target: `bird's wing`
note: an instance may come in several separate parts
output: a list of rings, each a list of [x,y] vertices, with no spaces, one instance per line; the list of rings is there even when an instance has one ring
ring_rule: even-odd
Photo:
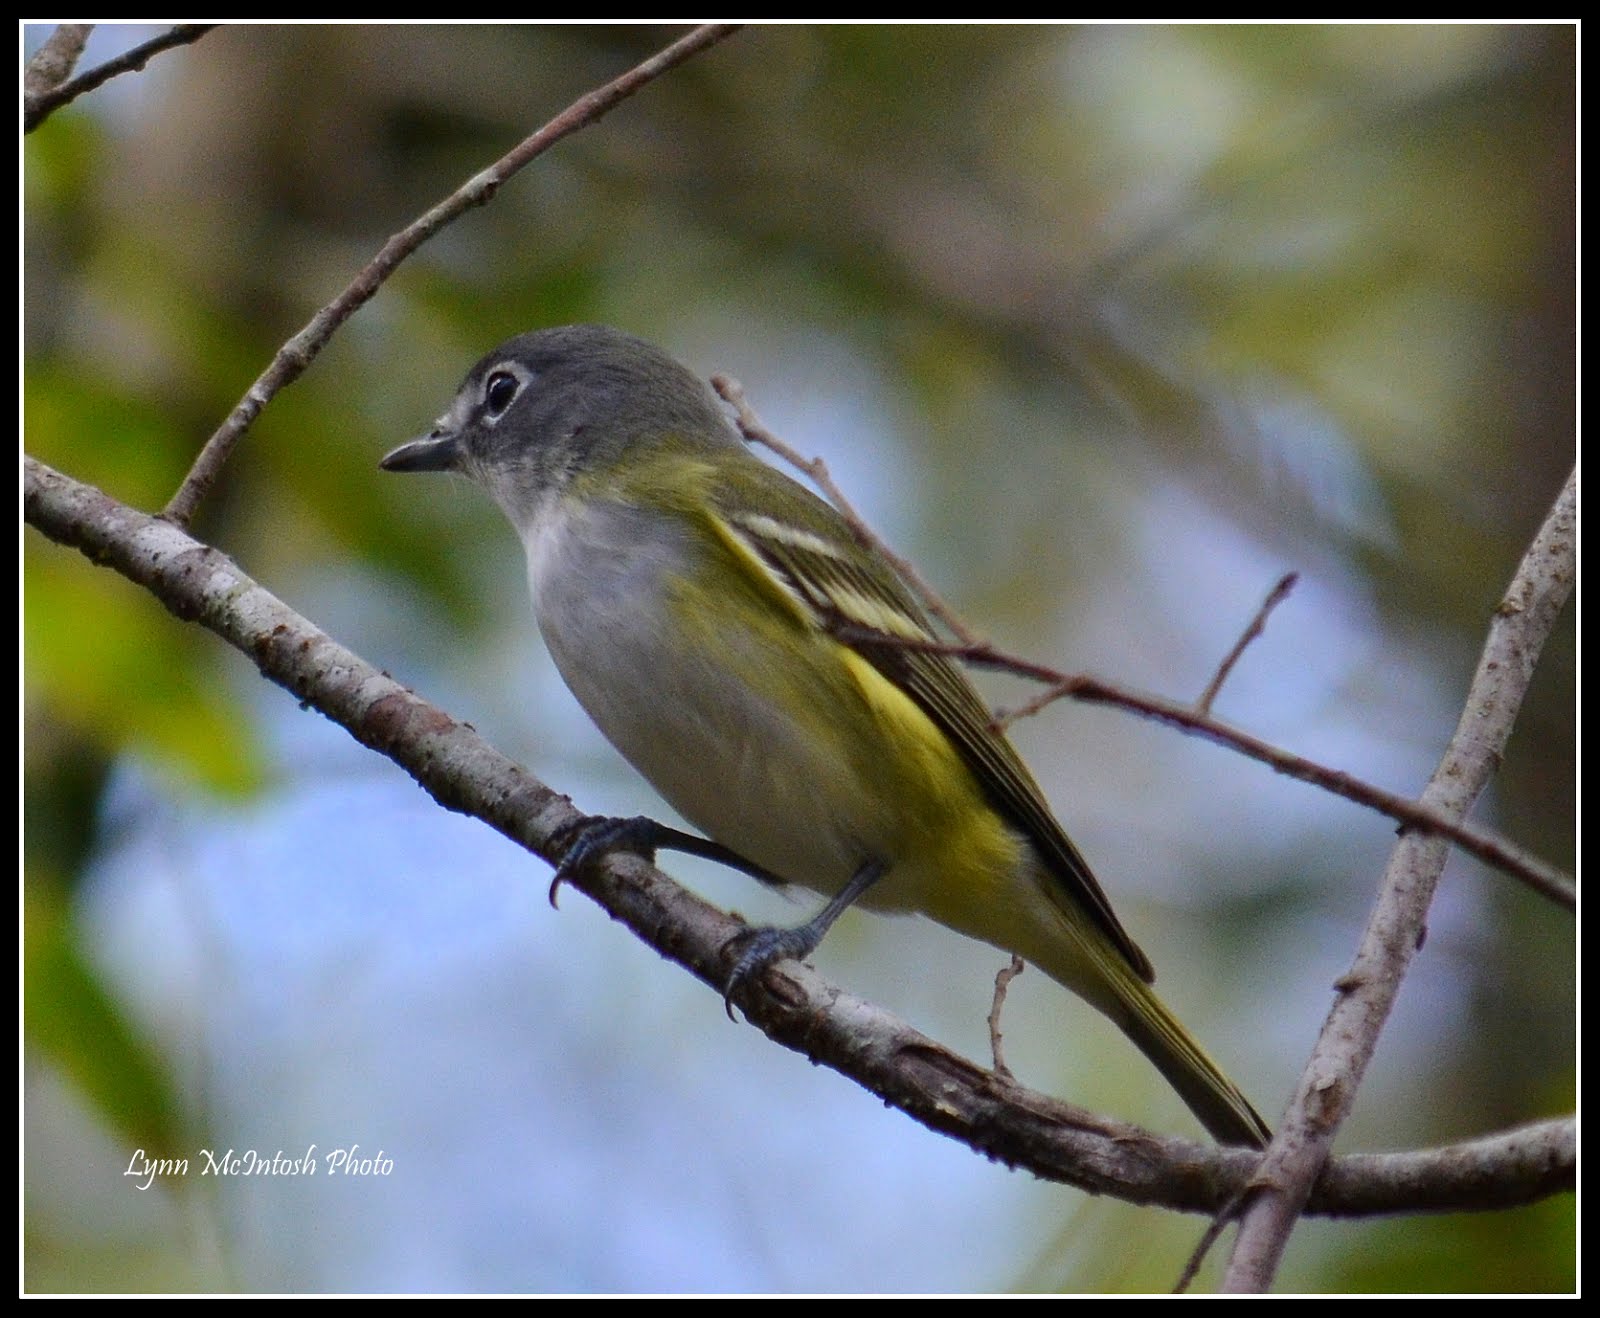
[[[1154,979],[1151,963],[1122,926],[1088,864],[1053,815],[1036,781],[1008,739],[992,728],[990,713],[957,665],[946,654],[908,647],[896,641],[939,643],[925,617],[897,576],[857,544],[833,511],[817,501],[804,518],[811,526],[735,509],[718,509],[717,520],[766,569],[782,592],[908,695],[951,741],[997,807],[1028,836],[1061,888],[1051,894],[1088,913],[1146,983]]]

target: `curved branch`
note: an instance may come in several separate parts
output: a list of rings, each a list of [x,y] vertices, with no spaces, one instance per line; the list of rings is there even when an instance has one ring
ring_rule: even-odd
[[[151,57],[165,50],[196,41],[212,30],[216,24],[180,24],[161,35],[142,43],[77,77],[42,90],[26,93],[24,99],[24,132],[29,133],[57,109],[102,85],[113,77],[129,71],[142,70]]]
[[[329,637],[249,578],[228,557],[161,519],[139,512],[28,457],[25,461],[25,514],[29,524],[148,590],[178,617],[204,625],[250,658],[266,676],[400,766],[445,808],[474,815],[546,861],[559,852],[552,842],[581,817],[570,802],[488,745],[472,728],[425,701]],[[986,1155],[1049,1179],[1144,1204],[1212,1214],[1247,1184],[1258,1155],[1153,1134],[1036,1093],[962,1058],[876,1007],[833,986],[808,967],[785,961],[742,999],[750,1020],[775,1040],[846,1075],[926,1125]],[[1310,1211],[1341,1214],[1502,1208],[1572,1189],[1576,1177],[1573,1122],[1557,1121],[1452,1148],[1337,1160],[1329,1169]],[[636,856],[621,855],[573,876],[571,882],[653,947],[720,991],[726,972],[722,950],[743,924],[703,901]]]
[[[1334,1138],[1352,1106],[1363,1075],[1413,957],[1421,946],[1428,910],[1449,852],[1440,838],[1407,833],[1396,846],[1352,967],[1335,985],[1338,993],[1279,1129],[1261,1162],[1223,1282],[1226,1291],[1261,1291],[1270,1284],[1295,1223],[1330,1154]],[[1463,817],[1496,769],[1543,645],[1574,584],[1576,475],[1574,470],[1526,552],[1494,617],[1456,730],[1422,797],[1424,803],[1455,818]]]
[[[334,300],[323,307],[285,344],[206,443],[164,511],[166,519],[186,527],[199,504],[214,483],[233,448],[270,398],[304,372],[342,323],[372,297],[403,260],[434,235],[471,208],[487,203],[505,181],[562,139],[596,121],[654,79],[736,32],[740,25],[710,24],[701,26],[612,81],[585,94],[502,157],[392,237]]]
[[[764,445],[810,478],[840,513],[858,539],[887,559],[928,609],[958,637],[957,641],[922,640],[846,624],[837,629],[843,639],[945,654],[969,664],[1004,671],[1048,686],[1043,693],[1016,709],[993,716],[997,729],[1037,713],[1060,698],[1113,706],[1229,747],[1282,773],[1388,815],[1405,827],[1440,835],[1570,911],[1576,911],[1576,892],[1568,876],[1499,835],[1434,808],[1282,749],[1213,717],[1210,705],[1246,646],[1261,633],[1268,615],[1294,586],[1298,574],[1289,573],[1279,581],[1193,706],[1134,691],[1087,675],[1069,675],[1051,667],[1005,652],[977,636],[917,572],[868,525],[837,486],[821,458],[807,459],[766,427],[749,404],[739,382],[721,374],[710,381],[719,395],[737,410],[736,424],[746,440]]]
[[[1128,689],[1089,675],[1066,675],[1041,664],[1004,653],[987,643],[967,644],[923,641],[857,627],[843,627],[840,634],[884,645],[936,651],[981,666],[1052,684],[1042,696],[995,721],[1006,724],[1060,698],[1116,707],[1213,742],[1268,765],[1281,774],[1321,788],[1393,818],[1407,830],[1442,837],[1571,912],[1576,908],[1576,890],[1563,872],[1496,833],[1454,817],[1423,797],[1417,801],[1285,750],[1187,705]]]
[[[87,23],[63,23],[58,25],[29,60],[24,71],[23,88],[25,109],[30,102],[60,86],[71,74],[82,54],[87,41],[95,25]]]

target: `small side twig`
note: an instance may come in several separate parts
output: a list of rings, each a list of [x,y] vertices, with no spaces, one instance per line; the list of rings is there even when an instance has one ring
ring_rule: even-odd
[[[1249,1185],[1234,1193],[1212,1218],[1196,1245],[1174,1285],[1172,1293],[1177,1294],[1185,1293],[1196,1277],[1207,1256],[1226,1228],[1237,1216]]]
[[[1572,880],[1563,872],[1492,831],[1475,826],[1427,804],[1378,787],[1341,770],[1334,769],[1285,750],[1183,704],[1124,688],[1091,676],[1065,674],[1042,664],[1005,653],[987,644],[966,645],[917,640],[859,627],[840,627],[839,635],[878,644],[947,654],[962,661],[1050,684],[1041,696],[1012,712],[996,714],[995,726],[1001,728],[1062,698],[1119,708],[1242,753],[1284,775],[1321,788],[1386,815],[1407,829],[1443,837],[1569,911],[1575,911],[1576,895]]]
[[[391,238],[335,299],[320,309],[304,327],[286,343],[207,442],[162,515],[176,525],[187,526],[199,504],[214,483],[236,443],[270,399],[304,372],[342,323],[371,298],[405,258],[467,210],[487,203],[505,181],[562,139],[591,124],[653,80],[737,31],[740,25],[710,24],[701,26],[612,81],[585,94],[510,151]]]
[[[807,459],[767,428],[749,405],[740,382],[720,373],[710,380],[717,393],[735,409],[738,427],[748,442],[759,442],[812,479],[838,510],[860,542],[884,556],[958,641],[918,640],[849,625],[837,627],[839,638],[946,654],[965,663],[1001,670],[1046,685],[1044,692],[1012,711],[996,711],[991,724],[997,732],[1063,698],[1115,706],[1236,750],[1288,776],[1322,788],[1395,819],[1401,826],[1441,836],[1568,910],[1575,911],[1576,891],[1568,876],[1500,836],[1418,802],[1284,750],[1215,719],[1209,711],[1216,694],[1248,644],[1261,633],[1270,614],[1297,583],[1298,573],[1287,573],[1274,587],[1193,707],[1121,688],[1088,676],[1065,674],[1051,667],[1003,652],[975,635],[905,559],[894,553],[860,516],[834,482],[821,458]]]
[[[1263,633],[1268,616],[1290,593],[1298,580],[1298,572],[1289,572],[1280,579],[1269,593],[1245,630],[1225,657],[1195,704],[1196,712],[1208,715],[1221,688],[1249,644]]]
[[[981,643],[978,637],[920,574],[908,560],[893,551],[865,521],[833,480],[824,461],[819,457],[807,459],[764,425],[749,404],[740,381],[719,373],[711,378],[711,383],[721,397],[735,409],[738,427],[747,441],[762,444],[811,479],[838,511],[860,543],[882,555],[934,616],[944,623],[951,633],[967,644]]]
[[[25,107],[62,84],[71,74],[81,56],[95,25],[90,23],[64,23],[57,26],[26,64],[23,85]]]
[[[217,24],[180,24],[161,35],[140,44],[77,77],[24,97],[24,132],[31,132],[55,110],[123,73],[142,69],[151,57],[165,50],[196,41],[215,28]]]
[[[1008,1079],[1016,1078],[1003,1060],[1000,1020],[1010,983],[1027,968],[1021,958],[1012,953],[1009,965],[1001,969],[996,976],[991,1008],[987,1018],[994,1072]]]

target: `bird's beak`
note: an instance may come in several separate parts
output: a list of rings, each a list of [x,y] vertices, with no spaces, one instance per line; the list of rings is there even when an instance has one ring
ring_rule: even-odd
[[[458,434],[437,431],[427,436],[411,441],[393,450],[382,458],[379,465],[382,469],[392,471],[443,471],[456,470],[461,452]]]

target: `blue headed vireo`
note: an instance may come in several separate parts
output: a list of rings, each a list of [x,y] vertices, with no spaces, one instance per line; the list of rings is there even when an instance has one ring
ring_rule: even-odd
[[[881,911],[915,911],[1035,964],[1111,1018],[1156,1066],[1218,1141],[1261,1147],[1270,1136],[1262,1118],[1151,991],[1152,966],[1122,926],[1084,859],[1056,820],[1037,783],[959,669],[946,655],[896,646],[892,638],[933,639],[926,619],[890,566],[858,541],[834,509],[747,451],[707,384],[652,344],[603,326],[569,326],[517,336],[478,361],[430,433],[382,459],[389,471],[455,470],[485,486],[523,538],[538,624],[563,678],[609,740],[711,844],[646,821],[600,821],[569,847],[563,868],[610,846],[671,846],[717,856],[770,881],[797,884],[831,898],[818,917],[795,930],[759,930],[741,940],[728,992],[776,958],[808,955],[836,916],[853,901]]]

